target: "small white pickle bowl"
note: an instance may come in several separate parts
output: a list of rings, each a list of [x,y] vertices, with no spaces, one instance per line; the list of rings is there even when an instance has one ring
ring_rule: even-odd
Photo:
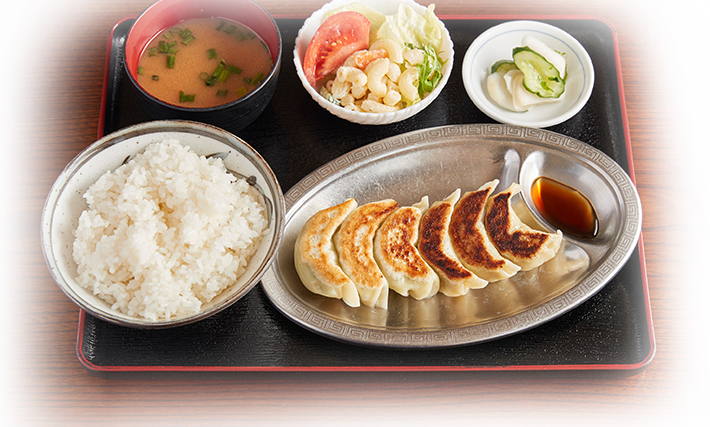
[[[593,64],[586,50],[574,37],[557,27],[538,21],[519,20],[507,22],[490,28],[477,37],[468,48],[462,64],[462,76],[465,89],[471,100],[484,114],[500,123],[537,128],[544,128],[556,125],[569,119],[578,113],[586,104],[592,93],[595,77]],[[566,54],[567,66],[567,75],[564,92],[559,102],[538,105],[527,112],[514,112],[506,109],[493,102],[488,94],[486,81],[493,64],[500,60],[512,60],[512,49],[521,46],[522,37],[530,35],[538,39],[553,49]]]

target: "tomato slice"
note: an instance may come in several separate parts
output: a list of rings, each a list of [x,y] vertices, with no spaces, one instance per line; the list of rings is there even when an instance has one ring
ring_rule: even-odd
[[[359,50],[367,49],[369,45],[369,32],[370,22],[365,16],[359,13],[350,11],[344,11],[331,16],[323,22],[314,35],[307,48],[303,64],[304,72],[309,83],[313,86],[320,80],[341,66],[352,53]]]

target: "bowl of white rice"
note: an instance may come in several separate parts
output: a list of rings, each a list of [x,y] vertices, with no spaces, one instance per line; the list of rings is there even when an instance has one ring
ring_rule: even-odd
[[[51,274],[66,295],[88,313],[111,323],[138,328],[164,328],[185,325],[208,317],[230,306],[249,292],[259,281],[273,259],[283,232],[283,193],[273,172],[258,152],[241,139],[219,128],[190,121],[155,121],[125,128],[102,138],[89,146],[70,162],[55,182],[47,198],[41,222],[43,251]]]

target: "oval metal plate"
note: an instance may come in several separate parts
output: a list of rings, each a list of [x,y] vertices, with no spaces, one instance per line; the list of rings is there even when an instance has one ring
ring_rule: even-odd
[[[505,125],[486,124],[447,126],[416,131],[375,142],[337,158],[306,176],[285,195],[286,205],[285,232],[274,262],[262,279],[262,287],[276,308],[294,322],[309,330],[340,341],[368,346],[398,348],[440,348],[484,342],[530,329],[573,309],[599,291],[622,267],[636,247],[641,229],[641,205],[635,186],[623,169],[604,153],[582,142],[550,131]],[[295,270],[293,258],[294,243],[305,221],[316,212],[352,197],[360,204],[392,197],[402,205],[411,205],[427,194],[431,203],[444,198],[457,188],[470,191],[497,177],[501,182],[495,191],[502,191],[513,182],[519,182],[527,189],[538,174],[544,174],[579,189],[589,197],[600,212],[601,230],[596,239],[578,240],[566,236],[564,245],[556,257],[542,266],[455,298],[438,294],[426,300],[419,301],[389,292],[389,309],[350,308],[341,301],[312,294],[303,286]],[[524,196],[516,198],[515,211],[532,227],[546,228],[535,211],[528,208]]]

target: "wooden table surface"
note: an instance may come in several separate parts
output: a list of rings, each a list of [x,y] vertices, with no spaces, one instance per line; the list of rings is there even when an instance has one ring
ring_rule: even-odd
[[[78,308],[62,293],[50,277],[40,249],[39,218],[47,192],[62,168],[81,150],[96,139],[108,31],[119,19],[139,14],[152,0],[86,0],[21,2],[16,0],[3,9],[1,65],[5,90],[13,101],[3,103],[1,119],[5,133],[3,164],[5,218],[2,270],[11,279],[3,282],[2,375],[2,412],[3,425],[149,425],[153,426],[252,425],[372,424],[437,425],[481,422],[498,425],[547,424],[584,425],[659,424],[690,425],[691,418],[703,413],[708,400],[706,356],[708,334],[704,327],[708,280],[704,268],[707,232],[707,142],[705,126],[708,63],[703,45],[703,21],[700,1],[682,0],[660,5],[637,0],[477,0],[444,0],[437,2],[437,14],[520,15],[590,15],[608,20],[617,30],[637,185],[643,205],[643,236],[657,349],[655,358],[646,369],[624,375],[595,372],[480,373],[247,373],[195,376],[153,375],[100,378],[83,369],[75,354]],[[323,0],[265,0],[261,2],[272,14],[305,17],[323,4]],[[36,41],[21,42],[29,32]]]

